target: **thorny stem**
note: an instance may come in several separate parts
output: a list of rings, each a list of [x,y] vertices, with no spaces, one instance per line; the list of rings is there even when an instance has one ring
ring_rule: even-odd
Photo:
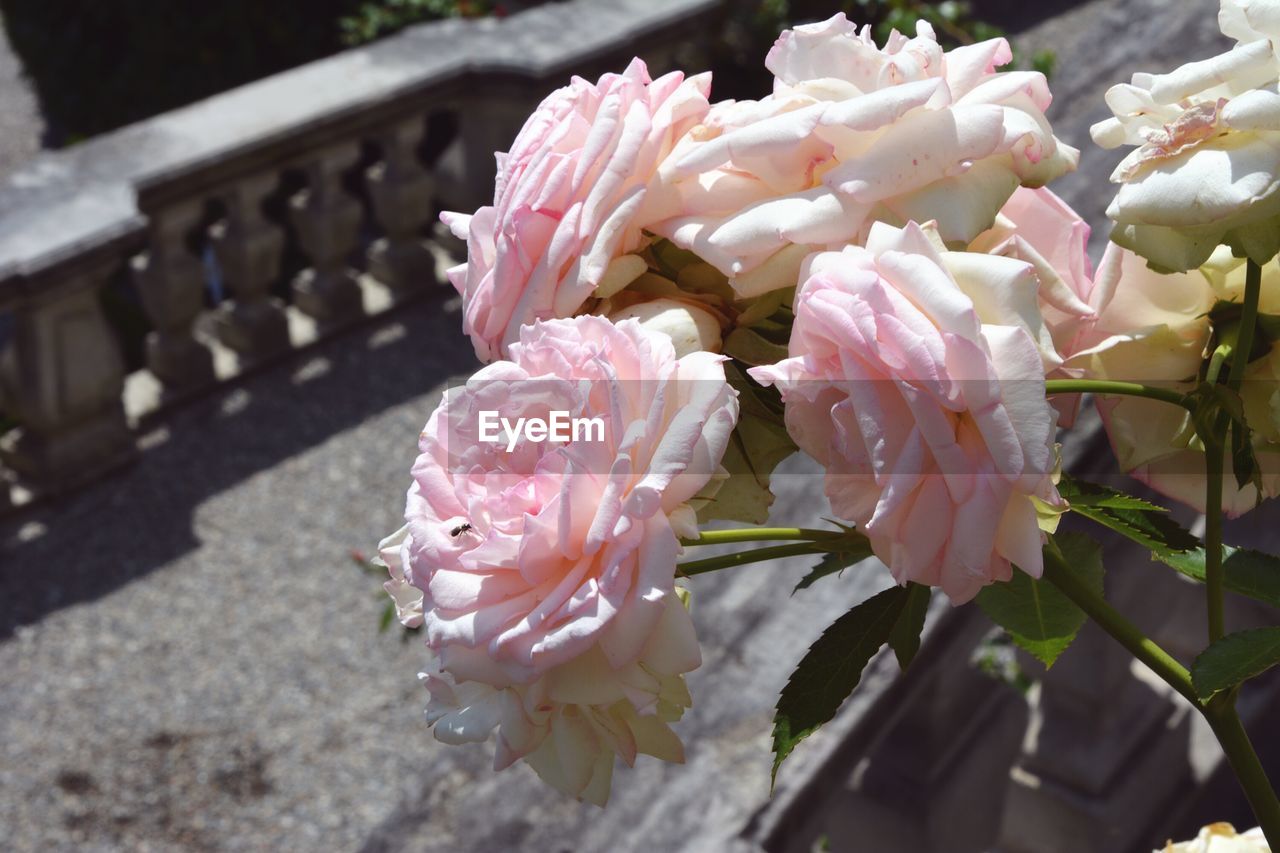
[[[676,566],[677,575],[691,576],[726,568],[768,560],[810,554],[819,554],[824,552],[822,546],[809,542],[803,542],[744,551],[681,563]]]

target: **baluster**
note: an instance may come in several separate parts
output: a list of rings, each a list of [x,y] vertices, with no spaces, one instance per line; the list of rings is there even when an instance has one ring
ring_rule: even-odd
[[[162,383],[166,393],[190,389],[214,381],[212,353],[193,337],[193,324],[203,307],[204,273],[202,261],[191,252],[187,239],[202,217],[202,204],[198,201],[189,201],[150,215],[150,243],[148,252],[132,259],[133,280],[155,330],[147,338],[147,367]]]
[[[250,360],[270,355],[289,346],[288,327],[282,306],[268,294],[270,285],[279,272],[283,235],[278,227],[266,219],[261,208],[263,199],[277,186],[277,175],[263,174],[242,180],[221,195],[228,212],[226,220],[211,229],[211,241],[227,287],[232,297],[220,304],[217,319],[218,335],[223,344]]]
[[[6,407],[21,425],[4,437],[3,458],[9,467],[39,490],[56,490],[73,485],[130,459],[136,451],[122,405],[124,366],[116,340],[108,326],[99,299],[99,291],[112,270],[101,265],[78,271],[73,277],[31,286],[34,296],[14,308],[13,338],[0,359],[0,380]]]
[[[493,204],[496,170],[495,153],[508,151],[518,132],[540,102],[538,97],[505,95],[470,103],[459,111],[459,138],[441,160],[438,171],[441,177],[441,195],[447,209],[470,213],[483,205]]]
[[[343,175],[359,158],[359,144],[354,142],[333,146],[322,151],[306,168],[308,186],[290,200],[291,216],[303,248],[313,265],[298,274],[293,283],[294,304],[305,313],[326,325],[358,317],[362,312],[362,295],[354,273],[346,264],[347,257],[358,241],[362,210],[358,201],[346,192],[342,184]]]
[[[377,138],[382,151],[382,162],[369,167],[366,175],[376,218],[387,234],[370,247],[370,272],[395,292],[405,292],[435,281],[434,260],[420,236],[421,231],[431,218],[434,182],[419,161],[416,152],[425,130],[424,122],[420,118],[395,125]]]
[[[0,468],[0,514],[13,506],[13,500],[9,472],[3,468]],[[13,402],[6,400],[4,375],[0,372],[0,420],[6,420],[14,415],[15,410]],[[0,339],[8,329],[7,325],[11,320],[10,315],[0,310]],[[0,345],[0,370],[3,370],[4,348]],[[4,441],[3,434],[0,434],[0,442]]]
[[[1170,799],[1189,779],[1190,706],[1151,674],[1139,678],[1130,654],[1091,622],[1084,627],[1068,651],[1044,675],[1032,710],[1033,720],[1016,766],[1010,771],[998,849],[1004,853],[1052,853],[1084,849],[1118,853],[1142,847],[1143,833],[1164,813]],[[1121,610],[1140,624],[1153,623],[1190,588],[1171,577],[1160,578],[1156,572],[1123,571],[1149,559],[1142,551],[1122,545],[1104,549],[1104,564],[1114,568],[1108,577],[1109,599],[1122,602]]]

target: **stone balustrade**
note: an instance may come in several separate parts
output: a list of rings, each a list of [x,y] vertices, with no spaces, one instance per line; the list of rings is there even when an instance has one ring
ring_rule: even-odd
[[[657,73],[680,61],[699,62],[699,41],[714,32],[724,0],[573,0],[545,5],[504,19],[442,21],[410,28],[388,39],[297,68],[57,152],[44,153],[0,184],[0,413],[19,424],[0,438],[0,510],[73,487],[133,458],[138,421],[345,326],[430,291],[460,247],[436,222],[441,209],[471,210],[491,200],[495,151],[504,150],[538,101],[574,73],[592,77],[641,55]],[[130,371],[102,300],[106,288],[131,295],[149,324],[143,369]]]

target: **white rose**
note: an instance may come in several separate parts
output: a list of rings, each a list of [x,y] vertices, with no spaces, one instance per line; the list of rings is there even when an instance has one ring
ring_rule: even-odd
[[[1136,146],[1117,167],[1111,179],[1121,187],[1106,213],[1117,223],[1111,239],[1145,257],[1155,268],[1183,271],[1199,267],[1221,243],[1263,264],[1280,250],[1280,95],[1276,90],[1280,71],[1273,40],[1280,34],[1280,0],[1225,0],[1219,20],[1224,33],[1239,40],[1234,48],[1218,56],[1186,64],[1167,74],[1136,73],[1131,83],[1112,86],[1105,98],[1115,116],[1092,126],[1093,139],[1102,147]]]

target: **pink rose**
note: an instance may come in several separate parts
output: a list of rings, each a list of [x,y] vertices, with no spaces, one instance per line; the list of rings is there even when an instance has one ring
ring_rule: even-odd
[[[991,226],[998,210],[1019,185],[1038,186],[1074,168],[1079,153],[1056,140],[1043,114],[1052,99],[1043,75],[1033,72],[995,72],[1012,57],[1004,38],[943,52],[927,22],[919,22],[915,39],[894,32],[883,49],[875,46],[868,27],[860,32],[840,13],[827,21],[783,32],[765,62],[776,78],[774,92],[763,100],[719,103],[664,164],[663,192],[679,194],[681,214],[652,228],[732,276],[735,289],[744,298],[793,284],[802,258],[811,250],[861,242],[871,221],[935,220],[944,240],[966,243]]]
[[[609,795],[615,757],[633,767],[639,753],[683,764],[683,745],[670,727],[692,703],[682,674],[698,666],[696,637],[679,594],[673,590],[662,597],[662,615],[634,663],[615,669],[599,647],[544,673],[530,684],[513,682],[477,649],[454,649],[450,655],[470,673],[485,673],[487,680],[460,680],[442,669],[436,657],[420,675],[430,694],[426,715],[438,740],[448,744],[479,743],[496,734],[495,770],[503,770],[522,758],[549,784],[569,795],[603,806]],[[406,575],[406,550],[391,542],[383,555],[393,580],[387,586],[401,613],[416,613],[421,624],[423,593],[410,585],[395,582]],[[388,538],[406,541],[403,532]]]
[[[435,667],[421,675],[431,695],[426,714],[438,740],[453,744],[483,741],[496,732],[495,770],[502,770],[522,758],[544,781],[568,795],[602,806],[607,802],[616,757],[632,768],[639,753],[674,763],[684,763],[684,746],[670,727],[692,703],[682,673],[697,667],[699,660],[687,657],[687,648],[697,646],[687,612],[674,592],[664,596],[664,623],[655,630],[637,661],[616,670],[599,648],[548,671],[531,684],[510,683],[500,688],[481,681],[458,682]]]
[[[524,125],[508,153],[499,155],[494,205],[481,208],[472,216],[448,212],[441,216],[456,236],[468,242],[467,263],[451,269],[448,276],[464,300],[464,331],[470,335],[482,362],[502,357],[519,336],[520,327],[536,320],[572,316],[605,278],[613,262],[643,246],[642,227],[674,213],[647,197],[659,165],[680,137],[701,120],[708,109],[709,73],[686,79],[677,71],[652,81],[642,60],[634,59],[623,74],[605,74],[596,85],[579,78],[548,96]],[[613,275],[634,278],[645,270],[638,258],[629,258],[615,269]]]
[[[1090,227],[1068,204],[1047,188],[1019,187],[1000,210],[992,228],[980,235],[968,247],[969,252],[982,252],[1020,259],[1033,265],[1039,284],[1041,311],[1058,352],[1065,360],[1079,348],[1083,336],[1097,319],[1097,313],[1091,302],[1094,289],[1092,265],[1087,254]]]
[[[1051,336],[1055,352],[1065,361],[1062,366],[1049,371],[1048,378],[1079,378],[1083,373],[1071,363],[1072,356],[1085,347],[1097,319],[1097,312],[1093,303],[1096,298],[1092,267],[1086,251],[1091,228],[1069,205],[1048,189],[1019,187],[1001,210],[992,228],[977,237],[968,247],[968,251],[989,253],[1022,260],[1033,265],[1039,285],[1040,311]],[[1056,397],[1051,401],[1060,414],[1059,425],[1070,426],[1078,409],[1080,396]]]
[[[616,325],[601,316],[582,316],[527,325],[509,349],[510,360],[493,363],[447,394],[423,431],[406,508],[407,534],[382,552],[389,565],[423,595],[415,609],[392,568],[389,589],[404,613],[421,611],[426,643],[438,659],[439,675],[429,685],[438,702],[451,703],[446,688],[521,702],[533,722],[560,738],[558,726],[585,726],[572,710],[557,724],[559,705],[604,706],[599,724],[621,740],[604,751],[633,758],[637,745],[622,730],[648,731],[653,722],[636,723],[629,715],[653,715],[676,677],[697,667],[701,658],[687,611],[676,600],[673,584],[680,536],[697,535],[691,502],[713,480],[738,415],[737,395],[726,381],[721,356],[698,351],[676,359],[670,338],[628,319]],[[502,717],[505,742],[515,757],[530,756],[542,741],[505,733],[510,720]],[[570,675],[585,668],[594,673],[587,684]],[[626,722],[622,729],[608,727],[615,717]],[[586,788],[566,782],[580,796]],[[631,710],[614,707],[625,699]]]
[[[827,467],[826,491],[835,513],[858,524],[899,583],[910,581],[941,587],[955,604],[967,601],[985,584],[1011,577],[1011,563],[1035,577],[1043,570],[1037,507],[1062,505],[1054,484],[1054,415],[1044,396],[1044,361],[1033,337],[997,294],[1007,294],[1010,264],[1035,281],[1028,265],[989,255],[940,252],[924,230],[912,223],[902,230],[881,223],[872,227],[866,246],[812,255],[802,270],[788,359],[750,371],[755,378],[782,390],[789,432],[800,447]],[[989,284],[981,304],[952,274],[952,267]]]

